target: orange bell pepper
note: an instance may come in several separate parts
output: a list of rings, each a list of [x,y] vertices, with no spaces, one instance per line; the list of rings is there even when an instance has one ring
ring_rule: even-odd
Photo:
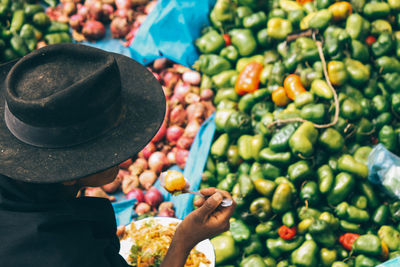
[[[247,93],[251,93],[256,91],[259,87],[260,75],[264,66],[260,63],[255,61],[248,63],[239,74],[235,85],[235,90],[239,95],[243,95]]]
[[[383,261],[387,260],[389,255],[389,250],[387,244],[385,242],[381,241],[382,254],[381,255]]]
[[[260,83],[260,75],[263,68],[263,66],[260,62],[252,61],[244,67],[242,71],[240,72],[235,85],[235,91],[240,95],[242,95],[255,92],[258,88],[258,84]]]
[[[345,1],[340,1],[342,2],[337,2],[331,5],[330,5],[328,9],[332,12],[333,18],[336,21],[338,21],[346,19],[352,12],[352,7],[350,3]]]
[[[272,101],[273,101],[275,105],[280,106],[285,106],[289,103],[290,99],[287,96],[285,90],[282,86],[280,86],[272,92]]]
[[[296,96],[302,93],[306,92],[306,90],[303,86],[301,82],[300,76],[299,76],[295,74],[291,74],[287,76],[284,81],[284,88],[287,95],[291,100],[295,100]]]
[[[296,2],[302,5],[303,5],[308,2],[312,2],[314,0],[296,0]]]

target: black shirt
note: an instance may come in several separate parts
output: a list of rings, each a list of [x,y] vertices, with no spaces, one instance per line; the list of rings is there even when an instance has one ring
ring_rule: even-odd
[[[42,196],[51,195],[46,193],[47,188],[41,189],[41,186],[36,186],[34,197],[29,193],[20,189],[15,182],[8,178],[0,175],[0,267],[24,267],[28,266],[49,267],[125,267],[129,266],[119,254],[119,241],[116,235],[116,223],[112,206],[108,199],[89,197],[85,197],[63,201],[59,200],[55,197],[38,197],[37,191],[44,190]]]

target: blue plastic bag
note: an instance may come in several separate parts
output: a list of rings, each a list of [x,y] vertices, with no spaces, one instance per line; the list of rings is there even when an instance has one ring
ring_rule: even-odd
[[[183,172],[190,185],[190,190],[198,190],[200,186],[202,173],[205,166],[216,128],[214,118],[215,114],[213,114],[202,124],[195,138],[191,147],[184,171]],[[161,187],[159,179],[154,185],[160,191],[164,198],[164,201],[169,201],[173,202],[175,209],[175,216],[180,219],[184,219],[193,209],[193,204],[192,204],[194,196],[191,194],[184,194],[177,196],[173,196]],[[135,214],[133,208],[136,201],[126,200],[124,194],[118,193],[114,195],[118,202],[111,204],[113,205],[117,223],[117,225],[127,225]],[[170,168],[176,170],[183,171],[175,165]]]
[[[188,67],[192,66],[199,56],[197,49],[194,45],[194,40],[201,36],[201,30],[210,24],[208,15],[217,0],[160,0],[141,26],[130,47],[131,53],[131,57],[144,65],[146,65],[158,58],[167,58],[175,62]]]
[[[399,198],[400,200],[400,158],[386,149],[382,144],[378,144],[371,152],[368,158],[368,163],[369,175],[368,179],[374,184],[382,188],[389,196]]]

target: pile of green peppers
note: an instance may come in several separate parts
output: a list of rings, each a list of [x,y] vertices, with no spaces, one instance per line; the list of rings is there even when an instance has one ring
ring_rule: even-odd
[[[212,186],[231,192],[238,206],[232,219],[230,231],[212,239],[216,254],[217,266],[335,266],[373,266],[400,255],[400,202],[391,198],[368,181],[368,156],[375,144],[381,143],[393,153],[400,154],[400,1],[393,0],[381,1],[356,0],[346,1],[321,0],[307,1],[274,0],[268,1],[246,0],[218,0],[210,14],[211,26],[204,29],[203,34],[195,43],[201,55],[194,67],[202,72],[201,88],[211,88],[215,91],[214,103],[217,108],[215,119],[217,131],[202,178],[202,187]],[[322,41],[328,76],[338,95],[339,117],[335,126],[318,129],[313,124],[327,124],[334,119],[335,107],[332,92],[326,82],[316,42],[310,35],[289,38],[293,33],[311,28],[319,30],[316,39]],[[278,106],[272,99],[273,92],[281,87],[289,74],[297,74],[306,90],[284,106]],[[258,62],[264,66],[257,80],[258,89],[253,92],[239,95],[235,88],[239,74],[251,62]],[[273,121],[302,117],[306,122],[297,122],[270,127]],[[278,231],[284,226],[295,230],[295,236],[284,239]],[[342,238],[346,233],[357,237],[350,244],[343,244]]]
[[[8,0],[0,0],[0,63],[9,61],[23,56],[34,50],[38,47],[38,42],[43,42],[49,44],[72,42],[68,24],[53,21],[46,15],[44,7],[37,0],[18,0],[14,1]],[[49,4],[55,5],[58,1],[45,1]]]

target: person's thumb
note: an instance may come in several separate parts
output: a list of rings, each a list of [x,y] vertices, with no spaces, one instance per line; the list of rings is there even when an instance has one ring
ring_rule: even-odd
[[[200,215],[203,216],[207,216],[213,212],[220,204],[222,202],[223,198],[222,194],[218,192],[216,192],[210,197],[206,200],[199,210]]]

